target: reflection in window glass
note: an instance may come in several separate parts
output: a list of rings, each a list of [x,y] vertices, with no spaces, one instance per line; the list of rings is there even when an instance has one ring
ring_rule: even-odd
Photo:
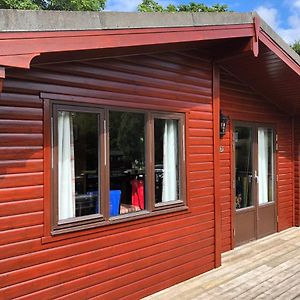
[[[99,135],[98,128],[98,114],[60,111],[58,113],[58,187],[59,209],[59,220],[89,215],[99,213],[99,200],[98,177],[98,157],[99,153],[98,146],[98,139]]]
[[[110,216],[115,216],[145,209],[145,117],[143,113],[124,112],[114,111],[110,111],[109,116],[109,129],[110,151]]]
[[[274,201],[274,161],[273,157],[274,147],[274,143],[273,130],[269,128],[258,128],[258,177],[259,179],[258,184],[259,204],[262,204]]]
[[[253,182],[252,157],[252,142],[253,144],[252,135],[252,128],[244,127],[235,127],[235,143],[236,175],[236,195],[235,199],[236,205],[236,209],[239,209],[248,207],[253,206],[252,187]]]
[[[179,153],[178,130],[178,120],[164,119],[154,119],[154,135],[155,157],[155,202],[160,203],[179,200],[180,183],[179,178]]]

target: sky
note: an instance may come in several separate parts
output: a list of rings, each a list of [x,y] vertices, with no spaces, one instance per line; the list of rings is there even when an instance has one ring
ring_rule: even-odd
[[[203,3],[210,6],[216,3],[228,5],[230,10],[238,12],[247,12],[256,11],[286,42],[290,44],[300,39],[300,0],[234,0],[216,1],[194,0],[194,2]],[[136,11],[137,5],[143,0],[107,0],[106,11]],[[174,4],[187,4],[193,0],[155,0],[160,4],[165,6],[171,3]]]

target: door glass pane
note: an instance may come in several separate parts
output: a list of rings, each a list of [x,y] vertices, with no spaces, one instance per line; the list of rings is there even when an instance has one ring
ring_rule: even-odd
[[[236,182],[236,193],[235,197],[236,209],[239,209],[248,207],[253,206],[252,185],[252,148],[252,128],[246,127],[235,127],[235,158],[236,162],[235,166],[236,168],[235,172]]]
[[[179,157],[179,150],[178,133],[179,121],[171,119],[154,119],[154,136],[155,158],[155,200],[156,204],[179,200],[180,196]]]
[[[98,172],[99,162],[98,158],[99,152],[99,126],[98,121],[99,115],[91,113],[78,112],[58,111],[58,200],[59,220],[90,215],[99,213],[99,188],[98,183],[99,179]]]
[[[109,116],[109,129],[110,151],[110,217],[139,211],[145,209],[145,123],[145,116],[143,113],[110,111]]]
[[[269,128],[258,128],[258,190],[259,204],[262,204],[274,201],[274,162],[273,158],[274,146],[274,141],[273,143],[274,137],[273,130]]]

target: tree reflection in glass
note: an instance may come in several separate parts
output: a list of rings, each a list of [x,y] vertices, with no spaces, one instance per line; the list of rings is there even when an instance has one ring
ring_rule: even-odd
[[[145,115],[142,113],[115,111],[110,111],[109,116],[109,129],[110,151],[110,216],[115,216],[145,209],[145,198],[144,194],[145,184]]]

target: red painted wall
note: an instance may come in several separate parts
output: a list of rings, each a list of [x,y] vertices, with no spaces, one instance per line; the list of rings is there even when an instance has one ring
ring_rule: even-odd
[[[278,230],[280,231],[293,226],[293,168],[292,145],[292,123],[290,118],[288,117],[271,103],[257,94],[246,84],[241,83],[237,78],[222,70],[221,77],[221,108],[225,115],[229,115],[231,120],[236,120],[257,122],[270,123],[275,124],[277,129],[279,149],[277,153],[277,164],[278,180],[277,184],[278,222]],[[222,188],[221,192],[222,218],[222,252],[232,249],[232,221],[233,207],[232,202],[233,196],[232,187],[233,177],[231,168],[232,164],[232,149],[231,145],[232,129],[230,125],[230,128],[226,135],[221,141],[225,151],[221,155],[221,168],[222,180],[221,184]]]
[[[4,83],[4,92],[0,97],[0,299],[50,299],[83,299],[101,295],[106,299],[137,299],[214,268],[214,212],[212,93],[212,63],[200,59],[192,52],[175,53],[166,53],[83,62],[36,66],[29,70],[7,70],[7,78]],[[43,110],[44,100],[39,98],[40,92],[64,94],[72,103],[72,95],[84,97],[85,102],[118,104],[124,107],[131,106],[171,109],[187,109],[187,165],[188,211],[143,219],[84,231],[77,234],[61,236],[61,240],[51,241],[42,240],[50,224],[44,222],[44,216],[50,214],[47,210],[49,200],[47,196],[48,183],[43,181],[44,163],[43,146],[45,142],[43,132]]]
[[[300,189],[299,191],[300,186],[299,184],[300,176],[299,178],[300,172],[300,160],[299,162],[300,154],[300,123],[296,118],[294,128],[294,150],[295,170],[295,224],[296,226],[300,226]]]
[[[212,80],[212,62],[199,59],[199,52],[183,51],[78,62],[33,66],[31,70],[7,69],[7,78],[4,82],[4,91],[0,98],[0,298],[43,299],[51,298],[80,299],[101,296],[106,299],[137,299],[212,269],[215,264],[215,243],[213,143]],[[40,98],[41,92],[55,99],[57,94],[69,101],[154,109],[186,111],[187,127],[186,132],[188,211],[174,213],[63,235],[56,239],[46,238],[49,227],[49,199],[48,194],[49,182],[44,180],[44,174],[49,168],[44,163],[43,147],[49,143],[43,131],[43,121],[47,116],[43,108],[48,100]],[[221,72],[221,106],[224,112],[233,119],[276,123],[279,137],[278,168],[279,179],[278,186],[279,231],[292,226],[292,213],[293,197],[291,122],[286,116],[232,76]],[[231,141],[231,129],[220,143],[225,149],[221,157],[222,251],[231,249],[232,238]]]

